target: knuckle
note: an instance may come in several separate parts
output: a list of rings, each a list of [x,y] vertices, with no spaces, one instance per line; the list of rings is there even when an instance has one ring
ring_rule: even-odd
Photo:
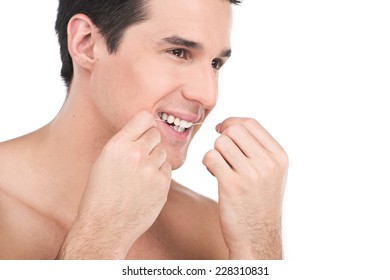
[[[215,150],[211,150],[209,151],[205,154],[203,158],[202,163],[206,165],[211,162],[214,157]]]
[[[220,157],[220,153],[216,150],[209,150],[211,151],[207,152],[203,159],[203,164],[207,166],[210,169],[208,170],[213,170],[218,169],[220,165],[220,160],[219,162]]]
[[[103,148],[102,153],[104,155],[114,155],[119,152],[123,149],[123,142],[121,137],[115,137],[111,139],[107,142]]]
[[[154,177],[157,169],[151,164],[145,164],[142,169],[143,174],[145,175],[143,176],[150,176]]]
[[[221,136],[217,138],[215,142],[214,147],[215,149],[220,150],[222,147],[223,149],[223,141],[224,143],[222,136]]]
[[[244,120],[244,124],[245,124],[249,126],[255,126],[259,125],[258,121],[252,118],[245,118]]]
[[[247,169],[245,175],[248,180],[255,182],[259,180],[259,176],[260,177],[258,172],[256,172],[258,171],[252,168]]]
[[[286,152],[283,151],[279,156],[279,163],[281,167],[281,168],[285,169],[288,168],[289,164],[289,158]]]
[[[235,124],[230,126],[225,130],[224,134],[230,137],[233,137],[242,134],[244,127],[240,124]]]
[[[265,175],[270,176],[275,176],[278,172],[279,169],[277,161],[273,158],[272,157],[268,157],[264,159],[263,162],[262,167],[263,165],[263,171]]]
[[[132,148],[129,154],[129,157],[131,161],[138,162],[142,161],[143,156],[143,152],[141,148],[137,147]]]
[[[219,136],[216,140],[214,146],[216,150],[219,150],[224,149],[225,145],[226,145],[227,139],[228,136],[224,135]]]
[[[263,167],[263,172],[268,176],[274,176],[276,177],[285,172],[288,167],[288,159],[287,154],[283,153],[283,154],[275,156],[265,158],[262,165]]]

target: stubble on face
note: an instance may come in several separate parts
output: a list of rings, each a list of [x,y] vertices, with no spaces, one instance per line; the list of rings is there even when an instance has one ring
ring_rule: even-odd
[[[94,96],[96,106],[107,123],[112,126],[112,130],[120,130],[134,114],[142,110],[148,110],[157,120],[161,112],[186,115],[198,115],[201,123],[215,106],[217,94],[217,71],[211,67],[216,58],[226,60],[230,52],[231,6],[228,0],[200,0],[196,1],[176,0],[150,0],[148,5],[149,19],[144,22],[129,27],[125,33],[118,50],[115,54],[104,54],[100,57],[94,77],[95,81]],[[162,147],[167,150],[168,161],[174,169],[180,167],[184,162],[190,142],[201,126],[194,126],[188,137],[184,140],[172,133],[165,124],[157,122],[162,138]],[[184,50],[186,55],[177,50]]]

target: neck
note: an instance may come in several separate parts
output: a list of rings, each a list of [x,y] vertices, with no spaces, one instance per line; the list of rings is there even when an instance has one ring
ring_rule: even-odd
[[[60,111],[54,120],[44,127],[34,133],[28,138],[31,143],[31,161],[33,163],[35,174],[41,174],[42,184],[54,189],[50,192],[56,192],[58,196],[63,198],[67,203],[64,207],[68,210],[74,213],[78,209],[80,201],[89,177],[92,166],[96,160],[105,144],[113,135],[105,125],[86,92],[80,91],[78,92],[71,92]]]
[[[56,117],[47,127],[47,133],[48,139],[55,143],[55,150],[61,149],[67,153],[66,156],[70,159],[72,163],[77,162],[82,162],[90,166],[95,162],[106,142],[113,136],[114,132],[109,129],[104,123],[101,116],[87,96],[84,96],[82,92],[70,94]]]

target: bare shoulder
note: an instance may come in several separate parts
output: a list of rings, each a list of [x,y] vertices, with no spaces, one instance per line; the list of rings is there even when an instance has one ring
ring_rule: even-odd
[[[21,193],[21,190],[16,189],[15,185],[20,185],[19,182],[23,182],[23,179],[26,177],[24,172],[26,164],[26,162],[23,157],[26,151],[18,138],[4,142],[0,142],[0,191],[10,194],[11,193]]]
[[[221,232],[218,213],[218,204],[213,200],[197,193],[173,181],[165,210],[175,222],[173,227],[181,227],[176,230],[183,233],[188,240],[187,244],[192,244],[190,246],[197,255],[192,257],[196,259],[226,259],[228,255],[227,249]]]
[[[18,157],[19,157],[18,153],[15,153],[15,146],[12,141],[7,141],[5,142],[0,142],[0,191],[5,192],[9,186],[10,184],[10,179],[14,177],[15,177],[15,162],[18,161]]]
[[[0,143],[0,249],[0,259],[53,259],[56,255],[58,244],[61,240],[62,236],[53,233],[59,232],[59,227],[48,220],[44,214],[37,210],[31,202],[34,196],[32,191],[35,185],[28,174],[26,166],[28,165],[25,161],[23,156],[26,151],[21,144],[18,139]]]

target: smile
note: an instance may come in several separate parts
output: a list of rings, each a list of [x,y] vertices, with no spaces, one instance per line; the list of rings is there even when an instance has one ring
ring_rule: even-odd
[[[160,113],[158,114],[160,118],[160,119],[166,123],[172,128],[176,131],[180,133],[184,132],[191,128],[193,125],[193,123],[192,122],[188,122],[177,117],[164,113]]]

